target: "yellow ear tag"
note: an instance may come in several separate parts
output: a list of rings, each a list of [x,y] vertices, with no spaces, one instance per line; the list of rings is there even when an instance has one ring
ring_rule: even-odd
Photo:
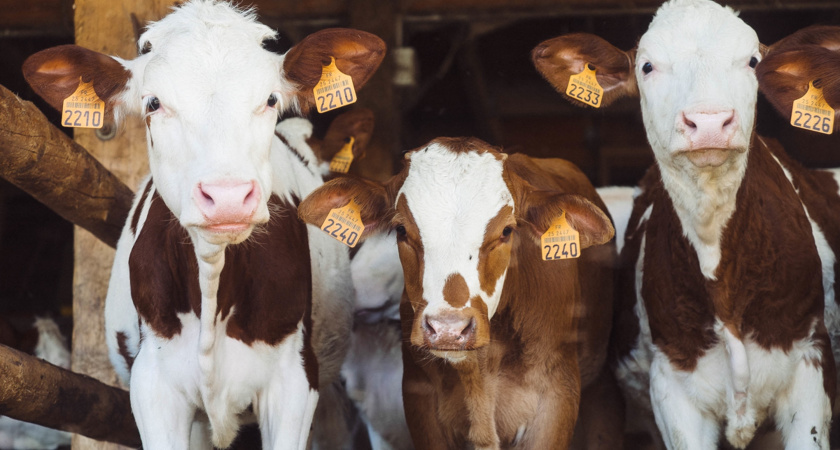
[[[596,108],[600,107],[603,94],[603,89],[597,81],[595,67],[588,63],[584,65],[584,69],[581,73],[571,76],[565,93],[570,97]]]
[[[567,222],[564,211],[560,217],[554,219],[545,233],[541,236],[542,259],[546,261],[577,258],[580,256],[580,249],[579,232],[573,229]]]
[[[358,243],[359,238],[363,232],[365,227],[361,220],[360,211],[360,207],[353,198],[346,206],[339,208],[335,208],[330,211],[320,229],[324,231],[337,240],[352,248]]]
[[[105,103],[97,95],[94,90],[92,81],[88,83],[83,82],[81,76],[79,85],[75,92],[65,99],[63,103],[61,124],[66,127],[93,128],[102,128],[104,121],[104,117]]]
[[[830,107],[824,98],[822,89],[814,86],[814,82],[809,82],[809,88],[805,95],[794,102],[791,117],[791,125],[808,130],[826,134],[831,134],[833,130],[833,125],[835,114],[835,110]]]
[[[330,163],[329,170],[332,172],[343,173],[347,173],[353,160],[353,155],[352,150],[355,140],[351,135],[349,142],[345,143],[341,150],[335,154]]]
[[[315,87],[313,91],[316,101],[316,105],[318,113],[323,113],[344,106],[355,103],[357,99],[353,83],[352,77],[341,72],[336,66],[334,57],[330,57],[331,61],[329,65],[323,67],[321,79]]]

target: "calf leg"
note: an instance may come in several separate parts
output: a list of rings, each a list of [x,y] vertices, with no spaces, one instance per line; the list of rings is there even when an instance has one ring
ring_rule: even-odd
[[[696,402],[687,393],[685,387],[680,381],[681,376],[670,364],[665,355],[655,354],[651,366],[651,401],[656,422],[666,446],[670,450],[712,450],[717,448],[720,429],[716,420],[701,411]]]
[[[777,400],[776,421],[782,432],[786,449],[829,449],[829,425],[831,418],[831,409],[830,400],[825,391],[823,380],[823,369],[812,361],[804,359],[799,362],[786,392]]]
[[[164,376],[157,358],[152,349],[155,343],[150,341],[140,349],[132,368],[131,376],[130,397],[132,409],[140,434],[144,450],[188,450],[192,424],[195,413],[195,407],[184,394],[182,389],[176,387],[172,378]]]
[[[287,364],[277,377],[260,392],[253,404],[254,412],[258,419],[262,436],[263,450],[302,450],[306,449],[313,417],[319,396],[318,391],[311,387],[304,369],[300,364]]]
[[[610,369],[605,366],[600,375],[582,391],[577,424],[575,430],[572,448],[594,450],[610,450],[621,449],[623,442],[624,414],[625,408],[622,395],[615,379]]]

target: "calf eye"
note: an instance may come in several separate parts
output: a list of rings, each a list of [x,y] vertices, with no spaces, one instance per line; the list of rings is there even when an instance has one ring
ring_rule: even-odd
[[[755,68],[756,67],[758,63],[758,59],[754,56],[750,58],[749,65],[751,68]]]
[[[267,106],[271,108],[275,107],[276,103],[277,105],[278,100],[277,96],[275,94],[271,94],[268,99],[267,102]]]
[[[399,239],[405,238],[406,234],[406,230],[404,226],[402,225],[396,225],[395,230]]]
[[[151,97],[147,102],[146,111],[147,113],[151,113],[158,110],[160,107],[160,103],[158,98],[156,97]]]
[[[503,229],[502,234],[503,237],[509,237],[511,234],[513,230],[512,227],[508,226]]]
[[[649,62],[645,62],[642,67],[642,70],[644,74],[649,74],[651,71],[652,73],[653,68],[652,64]]]

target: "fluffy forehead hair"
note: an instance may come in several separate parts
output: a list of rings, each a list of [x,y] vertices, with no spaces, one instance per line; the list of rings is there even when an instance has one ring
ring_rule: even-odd
[[[159,21],[150,23],[147,27],[147,31],[142,34],[138,42],[138,48],[142,49],[147,43],[153,44],[159,39],[169,36],[177,36],[190,35],[199,40],[212,30],[217,33],[221,29],[226,28],[232,32],[243,34],[250,37],[254,42],[261,43],[263,40],[276,37],[276,32],[270,28],[258,22],[255,8],[242,9],[232,5],[228,2],[215,0],[191,0],[172,7],[173,12]]]
[[[738,16],[737,12],[727,6],[723,6],[711,0],[670,0],[662,5],[657,11],[651,24],[651,27],[658,21],[670,20],[674,15],[683,18],[687,15],[692,16],[697,15],[696,18],[707,16],[714,16],[727,15]]]

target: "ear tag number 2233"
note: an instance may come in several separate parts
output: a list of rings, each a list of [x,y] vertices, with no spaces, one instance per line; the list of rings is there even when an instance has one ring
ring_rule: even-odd
[[[564,211],[560,217],[554,219],[548,229],[541,237],[541,247],[542,259],[546,261],[577,258],[580,256],[580,251],[579,232],[573,229],[567,222]]]
[[[319,113],[323,113],[344,106],[355,103],[357,99],[353,83],[352,77],[341,72],[336,66],[334,57],[330,57],[331,61],[329,65],[323,67],[321,78],[313,90],[314,95],[316,102],[316,108]]]
[[[835,111],[828,104],[824,98],[822,89],[815,86],[812,80],[805,95],[794,102],[791,117],[791,125],[811,131],[827,134],[831,134],[833,130],[833,124],[835,115]]]
[[[360,215],[360,206],[352,199],[348,204],[340,208],[331,209],[320,229],[327,233],[332,237],[350,247],[355,247],[365,228]]]
[[[571,76],[565,93],[570,97],[574,99],[596,108],[600,107],[603,94],[603,89],[597,81],[595,67],[588,63],[584,65],[584,70],[580,73]]]
[[[101,128],[103,123],[105,104],[94,91],[93,81],[85,83],[80,76],[80,82],[75,92],[65,99],[63,103],[61,124],[66,127],[91,128]]]

